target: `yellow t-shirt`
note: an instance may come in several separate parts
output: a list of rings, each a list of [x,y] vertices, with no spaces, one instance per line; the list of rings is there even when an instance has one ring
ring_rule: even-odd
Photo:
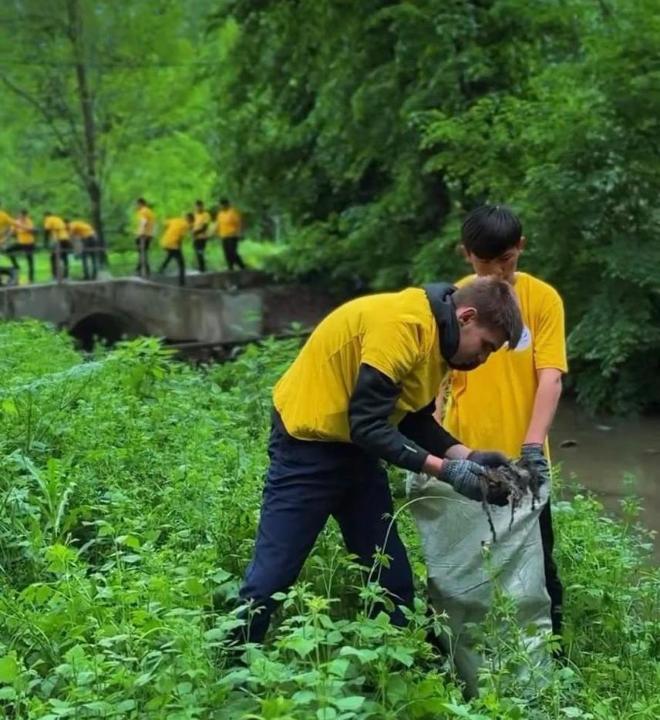
[[[147,237],[153,237],[155,222],[155,216],[151,208],[145,206],[138,209],[136,213],[137,221],[137,225],[136,234],[140,235],[141,234]]]
[[[377,369],[401,386],[401,392],[390,420],[393,425],[398,424],[406,413],[420,410],[428,405],[437,395],[446,367],[440,353],[439,330],[424,289],[410,288],[399,292],[373,295],[356,299],[337,308],[318,325],[292,364],[275,386],[273,394],[274,404],[289,434],[299,439],[350,442],[349,402],[356,383],[360,364],[365,363]]]
[[[469,372],[451,370],[449,391],[444,413],[443,426],[470,448],[496,450],[512,457],[518,457],[531,417],[538,383],[536,372],[541,369],[554,368],[566,373],[567,369],[563,303],[557,291],[546,283],[526,273],[517,272],[514,289],[520,303],[524,327],[521,340],[513,351],[503,348],[492,354],[484,365]],[[460,286],[473,279],[473,275],[455,283]]]
[[[228,209],[219,211],[217,217],[217,230],[218,234],[221,238],[238,236],[241,232],[241,215],[235,208],[229,207]]]
[[[14,224],[17,240],[20,245],[35,245],[35,236],[33,232],[29,232],[34,228],[33,222],[29,216],[17,219]]]
[[[14,221],[9,214],[4,211],[0,210],[0,234],[2,234],[11,227]]]
[[[185,218],[174,218],[166,221],[166,229],[161,239],[161,247],[167,250],[180,249],[184,238],[189,231],[189,224]]]
[[[193,231],[198,233],[206,224],[207,228],[206,230],[208,233],[208,226],[211,221],[211,217],[209,212],[205,211],[201,212],[196,212],[194,215],[194,220]]]
[[[50,215],[45,218],[44,224],[44,228],[50,235],[51,240],[58,241],[69,240],[69,233],[62,218],[54,215]]]
[[[95,235],[94,228],[90,224],[80,220],[69,222],[69,229],[71,236],[75,238],[85,239]]]

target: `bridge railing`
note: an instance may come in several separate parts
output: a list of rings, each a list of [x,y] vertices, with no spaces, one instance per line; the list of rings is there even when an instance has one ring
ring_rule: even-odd
[[[127,246],[126,241],[116,244],[112,243],[105,247],[88,248],[84,250],[79,244],[74,244],[73,250],[68,252],[68,280],[85,280],[83,259],[86,254],[91,271],[91,256],[96,257],[98,279],[106,279],[110,277],[133,277],[145,275],[145,262],[139,262],[139,248]],[[65,269],[64,254],[58,244],[47,247],[40,244],[33,247],[34,284],[57,282],[61,283],[67,279]],[[208,271],[227,270],[219,241],[213,237],[208,243],[206,253],[206,266]],[[165,253],[160,247],[157,239],[153,239],[148,253],[151,276],[156,275]],[[20,249],[12,253],[18,265],[18,276],[12,284],[28,284],[28,274],[27,259]],[[186,241],[183,246],[185,262],[187,271],[198,269],[196,258],[191,242]],[[0,247],[0,268],[10,269],[13,265],[13,261],[4,247]],[[170,265],[168,274],[176,275],[176,266]],[[8,277],[0,275],[0,283]]]

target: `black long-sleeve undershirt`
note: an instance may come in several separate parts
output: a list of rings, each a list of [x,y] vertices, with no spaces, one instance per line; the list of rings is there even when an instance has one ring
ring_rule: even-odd
[[[349,423],[352,442],[369,452],[395,465],[414,472],[420,472],[429,454],[444,456],[448,448],[460,442],[435,422],[433,415],[435,400],[418,412],[408,413],[396,428],[389,420],[401,391],[400,387],[382,372],[366,364],[361,364],[356,384],[349,403]]]

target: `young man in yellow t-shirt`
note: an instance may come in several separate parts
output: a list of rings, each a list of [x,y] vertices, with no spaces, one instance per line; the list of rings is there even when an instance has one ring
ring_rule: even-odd
[[[12,233],[15,237],[17,241],[5,249],[12,263],[14,270],[18,273],[20,269],[16,256],[21,253],[25,255],[26,260],[28,267],[28,278],[30,283],[34,283],[34,264],[35,238],[35,230],[34,225],[26,209],[22,209],[16,219],[12,221]]]
[[[246,266],[238,251],[238,245],[241,238],[243,227],[242,216],[236,208],[232,206],[227,198],[220,199],[220,209],[217,215],[216,222],[216,231],[221,240],[224,254],[228,269],[231,271],[236,267],[244,270]]]
[[[208,233],[211,222],[211,216],[209,212],[205,210],[204,204],[202,200],[197,200],[195,204],[194,222],[193,229],[193,244],[199,272],[206,272],[206,266],[205,251],[208,240]]]
[[[14,226],[14,220],[8,213],[0,209],[0,247],[5,252],[9,252],[10,248],[5,248],[5,244]],[[17,272],[15,260],[12,255],[9,255],[13,266],[0,266],[0,276],[6,276],[8,279],[8,284],[12,285],[17,282]]]
[[[161,239],[161,246],[166,252],[166,256],[159,270],[159,275],[164,272],[171,260],[175,260],[178,267],[179,286],[185,285],[185,263],[182,248],[182,244],[185,237],[190,231],[194,224],[194,217],[192,213],[188,213],[185,217],[174,218],[166,221],[166,226],[165,231]]]
[[[138,262],[136,268],[136,273],[142,277],[147,277],[150,275],[149,248],[154,236],[155,226],[155,216],[153,211],[145,199],[141,197],[136,200],[136,219],[137,223],[135,244],[138,251]]]
[[[358,556],[362,566],[371,567],[378,546],[392,559],[376,575],[396,606],[391,621],[401,624],[405,618],[399,606],[413,603],[413,580],[406,553],[391,517],[394,510],[383,460],[405,469],[428,473],[452,485],[457,491],[479,504],[484,461],[507,462],[501,454],[473,451],[442,429],[433,418],[436,396],[448,366],[473,370],[506,342],[517,345],[522,329],[519,308],[508,283],[487,277],[457,290],[445,283],[362,297],[338,307],[319,324],[273,390],[274,414],[269,446],[269,463],[254,554],[239,595],[255,607],[238,638],[262,642],[275,604],[272,596],[293,584],[317,537],[331,514],[338,521],[348,550]],[[488,501],[504,505],[507,499],[495,493]]]
[[[68,230],[72,239],[76,239],[80,241],[82,247],[81,258],[83,266],[83,275],[85,280],[94,280],[97,278],[98,266],[98,260],[97,256],[100,250],[98,247],[96,233],[92,225],[85,221],[81,220],[75,220],[67,223]]]
[[[44,222],[43,226],[51,251],[50,261],[53,279],[59,280],[68,278],[69,273],[69,256],[73,249],[68,230],[65,221],[60,217],[55,215],[48,210],[44,215]]]
[[[462,226],[463,249],[477,276],[495,276],[511,283],[520,303],[524,327],[519,343],[509,352],[501,350],[493,354],[485,365],[469,374],[452,370],[442,424],[469,445],[491,447],[509,456],[521,456],[530,462],[550,481],[547,439],[562,391],[562,376],[567,370],[563,303],[557,291],[545,282],[527,273],[517,271],[517,264],[526,242],[519,219],[505,206],[483,206],[470,213]],[[558,635],[561,629],[562,587],[552,555],[554,541],[549,500],[542,510],[539,521],[543,550],[547,592],[550,598],[553,632]],[[457,283],[459,287],[475,278],[470,275]]]

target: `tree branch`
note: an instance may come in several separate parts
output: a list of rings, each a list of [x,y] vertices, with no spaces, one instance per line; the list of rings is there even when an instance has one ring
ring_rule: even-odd
[[[29,105],[39,112],[47,124],[53,134],[62,147],[71,150],[71,143],[63,133],[59,129],[45,105],[28,92],[8,78],[5,74],[0,73],[0,79],[5,85],[9,89]],[[74,167],[77,173],[84,182],[85,179],[85,173],[84,169],[75,153],[75,148],[72,160]],[[75,142],[75,137],[71,139]]]

